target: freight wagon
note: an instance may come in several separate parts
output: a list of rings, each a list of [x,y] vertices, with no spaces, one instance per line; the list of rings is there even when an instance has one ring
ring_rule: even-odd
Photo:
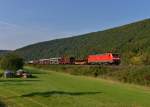
[[[50,59],[50,64],[60,64],[61,58],[62,57],[58,57],[54,58],[50,58],[49,61]]]
[[[42,65],[45,65],[50,64],[50,60],[48,59],[42,59],[38,60],[38,63]]]
[[[60,62],[59,60],[59,64],[75,64],[75,58],[73,57],[67,58],[69,57],[61,57]]]

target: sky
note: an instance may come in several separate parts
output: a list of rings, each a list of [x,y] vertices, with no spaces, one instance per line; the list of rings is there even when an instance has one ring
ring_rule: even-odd
[[[0,49],[14,50],[30,44],[55,39],[67,37],[74,36],[91,32],[100,31],[111,28],[119,26],[133,22],[145,19],[150,18],[150,0],[0,0]]]

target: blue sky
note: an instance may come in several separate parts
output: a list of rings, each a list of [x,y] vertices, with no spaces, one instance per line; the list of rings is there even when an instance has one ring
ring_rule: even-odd
[[[126,24],[143,19],[150,18],[150,0],[0,0],[0,49],[11,49],[11,50],[34,43],[38,42],[43,41],[72,36],[86,33],[91,32],[102,30],[118,26]]]

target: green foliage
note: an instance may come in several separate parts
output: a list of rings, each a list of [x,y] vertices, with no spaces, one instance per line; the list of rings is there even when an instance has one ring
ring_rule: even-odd
[[[127,83],[132,83],[142,85],[150,86],[150,70],[149,72],[150,66],[137,66],[139,65],[133,66],[106,66],[92,65],[94,66],[88,65],[31,65],[37,68],[42,69],[51,70],[59,72],[63,72],[75,75],[81,75],[97,77],[103,78],[107,79],[108,78],[110,79],[119,81]]]
[[[23,67],[24,63],[23,59],[19,56],[15,54],[11,53],[12,54],[8,54],[2,57],[0,63],[0,65],[1,69],[6,70],[11,70],[16,71],[16,70],[24,68]]]
[[[125,64],[149,64],[149,61],[146,60],[145,57],[149,57],[144,53],[150,54],[150,47],[149,49],[150,43],[150,18],[146,20],[142,21],[123,26],[117,28],[91,33],[79,36],[61,39],[53,40],[35,44],[16,50],[16,52],[24,56],[25,59],[28,60],[43,58],[56,57],[65,55],[70,56],[74,56],[79,59],[85,58],[88,54],[92,54],[108,52],[116,52],[121,54],[122,58],[122,63]],[[140,58],[133,58],[136,56],[143,56]]]
[[[2,57],[2,56],[12,52],[13,51],[7,50],[0,50],[0,57]]]

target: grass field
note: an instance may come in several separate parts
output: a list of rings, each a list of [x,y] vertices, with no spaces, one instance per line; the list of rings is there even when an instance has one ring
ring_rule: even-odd
[[[29,68],[28,66],[28,70],[33,72],[35,77],[36,78],[28,79],[0,79],[0,99],[1,103],[0,107],[4,106],[17,107],[149,107],[150,105],[150,89],[146,87],[144,87],[133,85],[119,83],[106,80],[96,79],[88,77],[76,76],[60,73],[43,70],[39,70],[34,68]]]

